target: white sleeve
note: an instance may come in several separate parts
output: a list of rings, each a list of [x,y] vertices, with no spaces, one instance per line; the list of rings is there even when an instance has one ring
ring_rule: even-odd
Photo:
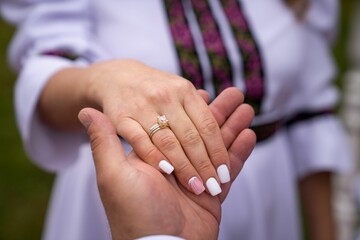
[[[79,145],[86,141],[87,137],[83,134],[57,132],[48,128],[40,121],[36,111],[38,99],[45,84],[52,75],[63,68],[76,65],[84,65],[107,57],[107,53],[100,48],[92,32],[90,15],[86,0],[3,0],[1,7],[2,15],[9,21],[17,25],[18,29],[10,47],[10,62],[12,66],[18,73],[18,77],[15,88],[15,107],[18,126],[21,134],[24,146],[30,158],[40,166],[51,171],[56,171],[70,164],[77,158]],[[80,56],[75,62],[63,57],[44,55],[44,52],[62,50]]]
[[[147,236],[136,239],[138,240],[184,240],[184,239],[179,237],[166,235],[155,235],[151,236]]]
[[[301,64],[301,71],[298,72],[297,78],[297,84],[294,92],[292,96],[292,101],[290,112],[296,110],[294,111],[322,110],[336,107],[339,97],[339,91],[334,84],[335,77],[337,73],[337,68],[332,55],[331,48],[321,34],[308,26],[304,26],[303,31],[304,42],[303,61]]]
[[[310,0],[310,5],[306,16],[306,20],[309,26],[315,29],[315,31],[321,32],[323,36],[327,39],[330,44],[335,40],[337,33],[339,9],[339,4],[338,0]]]
[[[325,115],[316,117],[295,124],[288,129],[288,132],[291,146],[294,157],[294,164],[296,173],[299,179],[300,178],[316,172],[327,171],[337,173],[343,173],[349,171],[353,168],[353,158],[348,140],[345,134],[345,130],[337,117],[332,115]]]
[[[89,1],[85,0],[19,0],[15,1],[9,0],[5,0],[1,5],[2,13],[5,19],[17,25],[18,30],[10,46],[10,62],[13,68],[19,71],[27,64],[30,57],[39,55],[45,52],[55,50],[63,50],[71,52],[79,56],[85,60],[92,61],[107,58],[107,55],[103,48],[98,44],[94,32],[94,28]]]
[[[352,169],[353,159],[345,129],[338,117],[334,114],[319,115],[297,122],[288,127],[288,131],[292,150],[294,154],[294,165],[298,176],[302,177],[315,172],[321,171],[342,172]],[[339,97],[339,92],[333,82],[336,73],[331,50],[325,39],[313,29],[305,29],[307,51],[306,56],[302,71],[299,75],[299,84],[296,88],[296,91],[292,106],[296,106],[296,110],[293,114],[304,112],[312,113],[317,112],[321,113],[325,110],[331,109],[335,110]]]

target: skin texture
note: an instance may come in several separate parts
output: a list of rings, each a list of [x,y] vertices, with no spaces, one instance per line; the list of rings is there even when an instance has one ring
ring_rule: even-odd
[[[302,203],[304,210],[304,214],[308,222],[309,232],[309,236],[311,240],[336,240],[336,235],[334,219],[332,212],[332,205],[331,198],[332,200],[331,181],[331,173],[327,172],[319,172],[310,175],[302,179],[299,184],[300,186],[300,194]]]
[[[310,4],[309,0],[284,0],[284,1],[288,6],[294,13],[296,17],[300,20],[303,20],[305,17],[306,13],[309,8]]]
[[[133,151],[129,156],[125,156],[120,142],[116,134],[116,130],[108,117],[94,109],[86,108],[79,113],[79,119],[86,128],[90,138],[96,168],[98,187],[110,225],[113,239],[132,239],[142,236],[157,234],[164,234],[178,236],[188,239],[217,239],[221,213],[221,205],[230,189],[231,183],[236,178],[255,145],[256,138],[253,132],[247,128],[253,119],[253,109],[245,104],[229,104],[229,100],[242,93],[235,89],[230,89],[225,91],[211,103],[210,108],[217,122],[221,128],[221,133],[225,143],[231,166],[231,182],[222,185],[223,191],[220,195],[214,197],[207,193],[196,195],[186,190],[173,175],[165,175],[144,162]],[[206,93],[200,92],[203,97],[207,99]]]
[[[38,107],[42,120],[51,127],[65,131],[73,131],[80,128],[77,118],[77,114],[82,108],[87,107],[98,109],[108,116],[115,127],[117,134],[124,138],[131,145],[138,156],[156,169],[161,160],[166,160],[174,166],[176,177],[188,191],[193,191],[188,184],[189,179],[195,176],[203,182],[213,176],[220,184],[216,169],[224,163],[229,168],[229,157],[218,125],[208,106],[191,83],[187,80],[178,76],[154,69],[134,60],[113,60],[95,64],[84,68],[65,68],[51,77],[41,94]],[[148,135],[150,128],[156,123],[158,115],[165,115],[169,121],[171,129],[167,128],[159,131],[150,139]],[[231,102],[238,104],[243,103],[243,94],[238,94]]]

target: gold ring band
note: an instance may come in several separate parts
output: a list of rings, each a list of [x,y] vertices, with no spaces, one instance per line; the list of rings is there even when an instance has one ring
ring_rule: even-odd
[[[156,124],[150,128],[149,136],[151,139],[153,135],[158,131],[162,129],[159,125],[160,124]]]
[[[153,135],[158,131],[165,128],[170,128],[169,123],[169,122],[166,117],[165,115],[162,115],[157,117],[157,123],[150,128],[149,131],[149,136],[151,139]]]

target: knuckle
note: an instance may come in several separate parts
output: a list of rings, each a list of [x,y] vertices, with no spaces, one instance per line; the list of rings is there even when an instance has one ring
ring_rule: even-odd
[[[185,91],[189,91],[194,89],[194,87],[192,83],[191,82],[191,81],[185,79],[181,79],[180,82],[178,79],[177,84],[179,85],[177,85],[179,89],[183,89]]]
[[[210,158],[217,162],[226,162],[228,158],[228,154],[226,148],[220,147],[216,147],[218,148],[214,148],[210,153]]]
[[[176,166],[175,170],[174,170],[178,179],[182,182],[187,182],[194,174],[193,175],[189,174],[192,172],[192,165],[189,165],[191,164],[185,162],[181,162]]]
[[[149,87],[147,91],[147,97],[152,103],[157,104],[169,104],[177,98],[183,98],[184,96],[188,96],[192,94],[196,93],[195,88],[190,81],[181,78],[177,76],[170,75],[166,78],[167,82],[166,88],[161,88]]]
[[[168,135],[164,135],[166,136],[161,136],[159,139],[159,147],[165,151],[171,151],[175,149],[176,149],[177,145],[177,140],[174,136]]]
[[[201,125],[199,129],[200,133],[208,136],[214,135],[216,134],[219,127],[217,123],[213,118],[209,117],[207,117],[201,123]]]
[[[188,94],[195,91],[196,90],[193,84],[188,80],[181,77],[174,75],[176,76],[169,77],[170,81],[171,79],[172,86],[176,92],[183,94]]]
[[[182,174],[188,172],[190,168],[189,164],[185,162],[180,162],[176,167],[176,171],[178,174]]]
[[[198,144],[202,142],[202,140],[198,132],[194,130],[187,130],[189,131],[185,131],[184,137],[182,141],[182,145],[185,146],[190,146]]]
[[[130,137],[129,136],[129,140],[128,142],[132,145],[137,145],[142,143],[148,139],[148,135],[139,133],[135,134]]]
[[[146,162],[147,159],[151,160],[149,159],[153,159],[153,158],[156,154],[158,150],[157,149],[154,145],[153,147],[149,147],[148,149],[144,151],[143,157]]]
[[[195,167],[198,172],[202,172],[202,173],[211,171],[213,169],[212,165],[208,159],[204,159],[199,161],[195,164]]]
[[[164,89],[155,88],[151,88],[148,93],[148,95],[149,101],[155,104],[161,103],[164,104],[169,104],[172,100],[172,93],[171,95],[170,91],[164,91]]]

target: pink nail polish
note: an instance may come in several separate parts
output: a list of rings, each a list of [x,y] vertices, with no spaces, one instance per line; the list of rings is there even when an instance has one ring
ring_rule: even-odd
[[[188,183],[195,194],[198,195],[205,191],[205,188],[202,182],[196,177],[193,177],[189,179]]]

